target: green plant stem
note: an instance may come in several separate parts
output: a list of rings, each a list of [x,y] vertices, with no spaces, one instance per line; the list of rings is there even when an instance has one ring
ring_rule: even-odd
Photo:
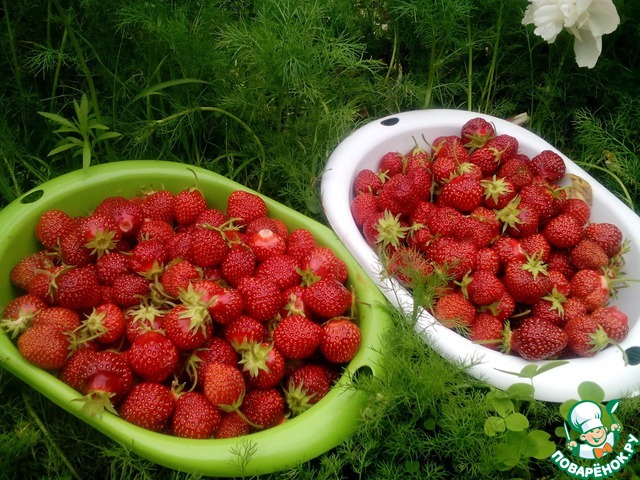
[[[634,204],[628,191],[626,187],[620,178],[608,169],[594,164],[587,164],[583,162],[575,162],[585,168],[591,168],[596,169],[605,173],[612,177],[620,187],[624,195],[625,200],[630,208],[633,210],[634,208]]]
[[[16,48],[13,33],[7,2],[6,0],[2,0],[2,4],[4,15],[4,20],[6,24],[7,35],[11,53],[11,63],[17,88],[21,98],[24,98],[25,94],[23,88]],[[27,135],[28,130],[26,120],[26,114],[22,101],[19,101],[21,118],[25,135]]]
[[[435,42],[436,41],[432,41],[431,46],[430,60],[428,76],[427,81],[427,89],[426,93],[423,107],[427,109],[430,105],[432,100],[433,88],[435,79],[435,75],[437,59],[436,57],[437,53]],[[435,38],[435,31],[434,33],[431,38]]]
[[[467,20],[467,29],[468,51],[467,79],[467,107],[469,111],[472,111],[473,106],[472,102],[473,84],[473,46],[471,30],[471,16],[469,16]]]
[[[388,81],[392,71],[396,63],[396,59],[398,47],[398,29],[397,24],[394,23],[394,39],[393,43],[392,54],[387,71],[385,78],[385,82]]]
[[[227,111],[217,107],[193,107],[171,115],[160,120],[153,121],[155,124],[160,126],[175,120],[186,115],[189,115],[195,112],[213,112],[222,114],[232,119],[250,134],[258,147],[260,152],[261,167],[257,189],[255,190],[260,191],[263,183],[266,164],[266,155],[264,147],[259,139],[249,125],[248,125],[238,117]]]
[[[59,83],[60,75],[61,70],[63,62],[63,56],[68,34],[66,27],[63,32],[63,36],[60,43],[59,53],[53,80],[51,95],[49,111],[53,111],[55,102],[56,92]]]
[[[496,82],[495,81],[499,47],[502,22],[502,15],[504,3],[505,2],[501,1],[496,24],[495,42],[494,43],[492,58],[490,68],[486,79],[482,102],[484,102],[483,110],[485,113],[489,110],[493,94],[493,90]]]
[[[49,444],[56,452],[69,471],[72,477],[78,480],[82,480],[82,478],[74,468],[64,453],[56,443],[52,437],[48,430],[35,411],[24,389],[22,391],[22,398],[26,409],[32,419],[43,434]]]

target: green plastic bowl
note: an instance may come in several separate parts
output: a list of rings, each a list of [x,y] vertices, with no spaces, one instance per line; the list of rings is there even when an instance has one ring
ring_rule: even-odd
[[[33,366],[23,358],[10,339],[0,332],[0,365],[64,409],[139,455],[160,465],[177,470],[221,477],[264,474],[286,469],[319,456],[344,441],[357,427],[366,398],[363,393],[346,386],[357,372],[375,375],[381,359],[381,338],[390,321],[385,309],[386,300],[331,229],[271,199],[263,197],[267,204],[270,216],[283,220],[290,229],[305,227],[313,233],[319,244],[332,248],[347,264],[349,271],[348,282],[354,289],[359,306],[356,321],[362,330],[362,344],[358,353],[348,365],[338,382],[324,398],[304,413],[276,427],[241,437],[230,439],[192,440],[153,432],[137,427],[108,412],[99,417],[91,417],[81,411],[82,402],[72,401],[81,395],[49,373]],[[86,172],[79,170],[61,176],[43,184],[14,201],[0,212],[0,223],[3,235],[0,241],[0,311],[20,293],[10,284],[10,271],[18,261],[41,248],[35,237],[35,224],[43,211],[53,208],[61,209],[72,215],[86,214],[104,198],[111,195],[134,196],[144,187],[164,187],[176,193],[194,184],[194,171],[197,176],[198,185],[212,207],[225,210],[228,194],[237,189],[251,190],[224,177],[201,168],[177,163],[151,160],[133,160],[93,166]],[[245,464],[242,459],[249,451],[251,459]]]

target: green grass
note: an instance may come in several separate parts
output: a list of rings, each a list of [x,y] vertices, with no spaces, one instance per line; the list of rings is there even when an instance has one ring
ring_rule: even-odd
[[[171,160],[205,167],[260,191],[323,222],[318,186],[324,163],[337,144],[354,129],[378,117],[405,110],[436,107],[467,109],[507,118],[526,111],[530,117],[528,127],[567,154],[636,211],[640,213],[640,167],[637,144],[640,119],[640,32],[637,26],[640,2],[615,1],[622,23],[615,32],[603,38],[603,52],[594,70],[579,69],[574,63],[572,38],[565,32],[550,46],[520,24],[526,1],[429,0],[351,1],[291,0],[131,1],[121,0],[2,0],[0,27],[0,208],[43,181],[87,165],[141,158]],[[559,475],[549,461],[523,457],[511,470],[498,469],[502,438],[486,436],[483,424],[492,411],[490,390],[427,349],[406,319],[395,316],[397,327],[386,343],[395,352],[381,376],[362,379],[360,386],[371,396],[361,430],[339,447],[291,471],[265,476],[270,479],[511,478],[552,478]],[[162,468],[130,453],[66,413],[0,369],[0,478],[194,479],[199,477]],[[552,433],[559,422],[558,406],[533,401],[519,406],[533,428]],[[638,399],[624,399],[620,412],[621,420],[632,430],[640,417]],[[638,478],[639,468],[632,465],[620,478]],[[60,132],[62,118],[75,126],[72,132]]]

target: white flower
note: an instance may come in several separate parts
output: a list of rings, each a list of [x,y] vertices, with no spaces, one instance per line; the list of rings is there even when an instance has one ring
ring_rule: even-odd
[[[602,36],[613,32],[620,23],[620,19],[612,0],[529,0],[530,3],[527,8],[522,22],[524,25],[535,24],[534,33],[549,43],[553,43],[558,35],[563,29],[567,29],[575,37],[574,50],[577,62],[580,67],[594,68],[602,49]]]

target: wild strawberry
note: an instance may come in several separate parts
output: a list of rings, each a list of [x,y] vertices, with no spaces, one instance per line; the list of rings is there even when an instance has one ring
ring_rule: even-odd
[[[236,367],[239,360],[239,355],[229,341],[219,335],[215,335],[208,340],[203,346],[195,350],[190,354],[185,363],[184,369],[193,385],[201,388],[203,384],[204,372],[205,367],[208,363],[217,362],[224,363]]]
[[[285,401],[293,417],[301,414],[322,399],[330,391],[331,383],[329,376],[324,368],[319,365],[309,363],[301,366],[293,371],[288,378],[285,389]]]
[[[223,412],[220,425],[214,433],[214,438],[233,438],[249,434],[250,432],[250,426],[242,416],[237,411],[233,411],[227,413]]]
[[[485,144],[485,148],[493,149],[500,153],[502,162],[514,157],[518,154],[519,146],[518,140],[513,136],[506,134],[499,134],[489,139]]]
[[[191,260],[195,265],[205,268],[218,266],[224,259],[229,249],[229,247],[223,235],[220,231],[213,229],[197,227],[191,232]]]
[[[450,277],[454,280],[460,281],[467,272],[475,269],[476,265],[476,257],[478,249],[473,242],[466,240],[461,241],[450,237],[441,237],[434,240],[428,248],[428,257]]]
[[[456,176],[444,185],[438,198],[438,204],[442,206],[449,206],[454,208],[461,212],[468,213],[478,207],[482,202],[484,190],[480,182],[471,178],[463,176]]]
[[[175,198],[175,204],[174,209],[176,222],[180,225],[189,225],[196,221],[200,213],[207,209],[207,203],[201,191],[195,187],[191,187],[183,190],[178,193]]]
[[[545,264],[537,254],[533,256],[527,256],[526,262],[511,262],[506,265],[503,278],[506,289],[511,294],[515,301],[528,304],[533,304],[550,290],[551,284]]]
[[[133,375],[125,355],[115,351],[104,350],[100,351],[94,351],[85,358],[84,369],[79,380],[79,391],[84,394],[85,407],[91,415],[99,415],[105,409],[114,413],[114,408],[121,404],[123,400],[129,396],[134,382]]]
[[[101,300],[99,289],[99,283],[96,271],[93,266],[86,266],[82,267],[72,267],[61,272],[56,279],[56,287],[54,293],[54,300],[57,305],[75,310],[91,309],[99,304]]]
[[[18,338],[17,345],[18,349],[22,355],[27,361],[36,366],[43,369],[52,371],[61,369],[67,363],[69,342],[67,338],[57,325],[53,324],[51,325],[40,325],[31,327],[25,330]]]
[[[138,241],[149,240],[157,240],[164,244],[170,241],[176,233],[172,225],[164,220],[156,219],[146,219],[141,226],[136,234],[136,238]]]
[[[198,268],[190,262],[186,260],[178,260],[177,262],[169,263],[161,274],[160,283],[164,292],[172,298],[178,298],[182,291],[186,290],[191,282],[200,279],[200,272]]]
[[[495,274],[485,270],[476,270],[471,276],[471,280],[466,287],[469,299],[477,306],[492,304],[500,299],[506,291],[503,283]]]
[[[544,262],[548,261],[551,251],[551,247],[549,243],[543,235],[539,233],[536,233],[525,237],[520,238],[520,246],[525,253],[530,256],[536,255]]]
[[[62,332],[71,332],[81,325],[81,320],[80,315],[77,311],[62,307],[53,306],[41,309],[33,319],[32,324],[33,326],[40,325],[57,325]]]
[[[575,354],[581,357],[591,357],[608,345],[608,338],[604,330],[592,316],[583,316],[567,320],[564,329],[568,336],[568,346]]]
[[[237,368],[224,363],[217,362],[207,363],[204,373],[203,393],[212,404],[226,411],[231,411],[236,410],[242,403],[246,390],[245,380],[241,371]]]
[[[465,122],[461,128],[461,137],[464,143],[464,146],[471,149],[476,149],[485,145],[487,141],[496,135],[495,129],[493,125],[482,117],[475,117]]]
[[[162,274],[167,258],[166,251],[162,242],[154,239],[155,240],[142,240],[137,243],[129,257],[129,269],[150,280],[158,278]]]
[[[593,240],[599,244],[610,258],[621,252],[623,236],[619,228],[614,224],[603,222],[595,222],[587,225],[584,230],[584,237]]]
[[[322,278],[322,279],[308,286],[304,293],[304,302],[314,313],[323,318],[329,318],[345,314],[353,302],[353,294],[345,285],[334,278]]]
[[[92,311],[82,322],[82,331],[88,336],[96,339],[99,343],[106,344],[110,344],[120,339],[125,332],[126,322],[124,314],[120,307],[113,303],[105,303],[94,307]]]
[[[255,273],[257,277],[269,278],[273,280],[281,291],[301,283],[302,278],[299,272],[299,264],[297,260],[289,255],[283,253],[273,255],[266,259],[256,268]]]
[[[345,363],[351,361],[358,351],[362,340],[362,334],[359,327],[349,319],[345,317],[334,317],[322,325],[323,333],[322,340],[319,347],[321,353],[329,362],[337,364]]]
[[[572,265],[577,269],[589,269],[598,270],[606,266],[609,262],[609,258],[603,248],[595,241],[588,238],[584,238],[577,243],[571,250],[570,255]]]
[[[494,209],[500,209],[505,207],[516,195],[516,189],[512,182],[505,178],[494,175],[492,178],[482,180],[481,184],[484,189],[484,205],[489,208]]]
[[[318,348],[322,340],[323,331],[321,326],[303,315],[292,315],[282,319],[277,325],[273,334],[273,341],[275,346],[287,359],[296,360],[301,360],[310,357]]]
[[[112,293],[114,302],[123,307],[131,307],[139,304],[142,298],[149,294],[150,290],[150,282],[143,277],[135,273],[119,274],[114,280],[112,285],[113,289]]]
[[[376,196],[371,193],[363,192],[355,197],[351,203],[350,210],[356,226],[361,227],[366,219],[368,217],[379,212]]]
[[[620,310],[617,306],[606,306],[598,308],[591,313],[591,317],[604,329],[609,338],[616,342],[620,342],[625,339],[629,332],[630,328],[628,315]]]
[[[281,254],[285,253],[287,247],[285,238],[268,229],[263,229],[247,238],[247,244],[251,249],[259,263],[273,255]]]
[[[543,177],[551,181],[557,181],[563,178],[566,172],[566,166],[564,160],[556,153],[550,150],[544,150],[532,158],[531,157],[530,167],[534,175]]]
[[[241,190],[236,190],[229,195],[227,203],[226,213],[229,218],[236,219],[238,225],[246,225],[256,218],[267,216],[267,208],[266,204],[262,198],[256,194]]]
[[[9,301],[2,314],[0,325],[3,331],[9,334],[14,338],[31,326],[34,319],[40,312],[48,308],[48,304],[43,301],[39,296],[28,293],[19,296]]]
[[[285,402],[283,396],[277,388],[262,390],[252,390],[248,391],[242,404],[241,411],[245,417],[255,428],[262,429],[269,428],[284,420],[284,416]]]
[[[360,195],[362,193],[368,193],[376,195],[382,186],[384,175],[377,173],[370,169],[361,169],[356,175],[353,186],[353,191],[356,196]]]
[[[564,330],[546,320],[535,317],[528,317],[515,329],[511,331],[508,327],[505,333],[506,348],[507,352],[512,351],[527,360],[535,361],[548,359],[557,356],[566,346],[568,341],[568,337]]]
[[[122,196],[113,196],[105,198],[95,209],[93,213],[111,217],[115,222],[123,237],[135,237],[144,220],[144,213],[141,205],[133,201]]]
[[[305,258],[312,249],[318,245],[313,235],[310,231],[303,228],[299,228],[291,231],[289,235],[286,238],[287,246],[286,253],[300,261]]]
[[[49,257],[46,250],[38,250],[37,252],[22,258],[18,262],[11,270],[10,275],[10,280],[12,284],[20,290],[27,291],[29,287],[29,284],[36,274],[41,270],[53,266],[53,262]]]
[[[605,306],[610,297],[610,288],[609,283],[604,275],[595,270],[589,269],[583,269],[576,272],[570,280],[570,295],[577,297],[583,302],[589,313],[597,308]]]
[[[248,315],[241,315],[223,328],[223,332],[224,338],[233,346],[236,351],[241,351],[247,348],[249,343],[261,343],[266,339],[268,332],[267,328],[265,324]]]
[[[39,242],[47,249],[53,249],[59,245],[60,239],[70,231],[76,227],[76,221],[65,212],[58,209],[50,209],[42,213],[39,217],[35,227],[35,235]]]
[[[172,342],[164,335],[156,331],[149,331],[136,338],[127,351],[127,357],[133,372],[140,376],[144,381],[162,383],[174,372],[178,362],[178,350]]]
[[[229,287],[223,287],[210,304],[208,308],[210,314],[215,322],[220,325],[227,325],[240,316],[244,309],[244,301],[242,295],[236,289]]]
[[[222,414],[219,409],[212,405],[202,393],[193,391],[179,395],[176,399],[171,428],[173,435],[184,438],[204,439],[211,438],[222,422]]]
[[[141,202],[141,205],[145,218],[162,220],[170,224],[175,220],[175,195],[171,192],[167,190],[157,190],[145,194]]]
[[[266,322],[276,316],[281,306],[281,301],[280,292],[277,285],[274,280],[267,278],[253,276],[255,277],[243,277],[239,282],[237,289],[241,296],[244,304],[244,309],[247,314],[262,322]]]
[[[537,209],[532,205],[522,202],[521,197],[516,196],[503,208],[497,211],[496,215],[503,225],[503,233],[509,236],[520,238],[528,236],[538,232],[540,221],[540,216]]]
[[[377,169],[378,172],[384,174],[388,177],[392,177],[403,172],[404,170],[405,159],[404,155],[400,152],[394,151],[390,151],[383,155],[380,160]]]
[[[546,184],[542,185],[531,184],[524,187],[518,193],[521,199],[521,205],[525,204],[534,207],[538,214],[540,223],[543,224],[554,215],[554,200],[551,189]]]
[[[450,293],[443,295],[437,299],[433,309],[433,314],[440,323],[446,327],[452,329],[467,329],[472,325],[476,314],[476,309],[472,302],[468,299],[460,292],[455,291]]]
[[[570,248],[576,245],[582,236],[583,229],[581,223],[572,215],[562,213],[550,219],[542,230],[542,233],[553,247],[560,248]]]
[[[561,213],[569,214],[575,216],[583,226],[587,224],[590,218],[591,212],[591,208],[589,204],[584,200],[580,198],[567,198],[564,202],[561,209]]]
[[[118,241],[121,239],[122,234],[114,219],[111,217],[94,213],[84,218],[80,219],[78,227],[85,246],[91,253],[100,256],[116,249]]]
[[[129,307],[125,310],[126,322],[125,334],[129,342],[133,343],[138,337],[147,332],[152,331],[162,332],[164,320],[165,311],[157,307],[146,298],[136,305]]]
[[[91,252],[92,251],[85,247],[85,241],[82,233],[77,225],[73,229],[69,230],[64,236],[60,237],[60,245],[59,252],[62,263],[66,265],[77,266],[85,266],[94,260]]]
[[[293,315],[298,315],[311,316],[312,312],[303,300],[306,287],[301,285],[297,285],[284,290],[281,295],[282,299],[282,305],[279,314],[283,318]]]
[[[96,260],[96,272],[100,283],[111,286],[116,277],[121,274],[130,272],[129,265],[129,256],[117,251],[111,252],[107,255],[103,255]]]
[[[469,339],[473,342],[484,346],[493,350],[498,350],[501,345],[503,337],[503,322],[495,316],[487,312],[479,312],[476,316],[469,332]]]
[[[166,335],[180,351],[192,350],[200,347],[212,336],[213,328],[211,318],[205,306],[199,305],[192,305],[178,304],[169,311],[164,317],[164,330]]]
[[[153,382],[141,382],[134,387],[119,409],[119,413],[122,418],[127,421],[145,429],[156,432],[161,432],[165,430],[169,424],[175,408],[175,398],[173,393],[170,388],[162,384]]]
[[[255,389],[266,390],[277,386],[283,380],[285,373],[285,358],[279,350],[271,342],[251,343],[241,353],[240,364],[248,386]]]
[[[516,155],[516,156],[505,161],[499,168],[497,175],[502,178],[508,181],[514,186],[516,191],[518,191],[525,186],[531,184],[534,176],[530,168],[529,159],[523,155]]]

